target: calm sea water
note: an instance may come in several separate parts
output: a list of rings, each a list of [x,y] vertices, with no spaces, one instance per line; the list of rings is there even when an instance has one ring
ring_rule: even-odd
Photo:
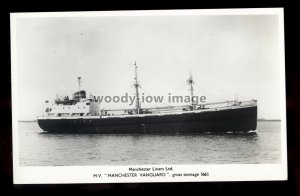
[[[245,133],[241,134],[230,133],[218,134],[210,134],[206,133],[198,135],[112,135],[90,134],[51,134],[42,132],[37,123],[38,122],[19,122],[19,154],[20,165],[25,166],[54,166],[117,165],[168,164],[210,164],[243,163],[247,164],[256,163],[280,163],[281,159],[280,125],[280,121],[258,121],[258,130],[256,134],[249,134]]]

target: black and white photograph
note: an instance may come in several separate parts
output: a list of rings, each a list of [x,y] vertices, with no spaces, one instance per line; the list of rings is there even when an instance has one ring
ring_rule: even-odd
[[[287,175],[284,39],[283,8],[266,8],[264,9],[230,9],[127,11],[11,13],[11,52],[13,135],[13,152],[14,184],[49,183],[161,182],[226,181],[267,180],[285,180]]]

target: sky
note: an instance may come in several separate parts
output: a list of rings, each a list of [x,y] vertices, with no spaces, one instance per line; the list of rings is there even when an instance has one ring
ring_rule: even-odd
[[[195,96],[206,96],[207,102],[234,100],[237,93],[239,100],[258,99],[258,118],[273,119],[280,119],[280,91],[281,73],[280,54],[278,24],[278,17],[274,15],[198,15],[175,16],[118,16],[62,17],[35,17],[17,18],[16,25],[16,47],[18,120],[33,120],[45,111],[45,100],[53,101],[58,96],[70,95],[78,90],[77,76],[82,76],[82,89],[97,96],[133,95],[134,61],[139,66],[138,75],[141,86],[141,92],[147,95],[189,95],[188,86],[186,81],[191,70],[195,83]],[[124,103],[104,103],[99,107],[107,109],[126,108],[134,107]],[[144,103],[142,107],[160,106],[165,104]]]

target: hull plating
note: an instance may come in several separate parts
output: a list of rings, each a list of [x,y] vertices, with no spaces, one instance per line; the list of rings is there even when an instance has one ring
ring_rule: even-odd
[[[120,118],[116,117],[95,119],[95,118],[87,119],[89,118],[79,119],[38,119],[39,126],[45,131],[59,133],[92,133],[115,134],[195,134],[205,132],[247,132],[251,130],[256,130],[257,122],[257,106],[243,108],[222,110],[218,111],[205,111],[198,113],[171,114],[159,116],[150,116],[138,117]]]

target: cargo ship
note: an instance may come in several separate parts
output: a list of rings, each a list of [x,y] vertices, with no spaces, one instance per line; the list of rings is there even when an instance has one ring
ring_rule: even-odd
[[[138,80],[137,67],[136,63],[134,64],[135,72],[134,85],[136,98],[134,108],[109,110],[101,109],[100,101],[96,97],[91,95],[87,98],[86,91],[80,89],[81,77],[77,77],[79,86],[78,91],[74,93],[72,97],[57,98],[53,104],[47,106],[44,114],[37,119],[38,124],[43,131],[57,133],[88,133],[111,134],[196,134],[205,132],[212,133],[216,133],[225,132],[229,133],[238,132],[255,132],[257,127],[257,100],[241,101],[237,100],[211,103],[198,104],[193,101],[194,81],[191,73],[187,81],[190,91],[191,101],[188,105],[145,108],[141,107],[140,92],[139,93],[140,84]]]

